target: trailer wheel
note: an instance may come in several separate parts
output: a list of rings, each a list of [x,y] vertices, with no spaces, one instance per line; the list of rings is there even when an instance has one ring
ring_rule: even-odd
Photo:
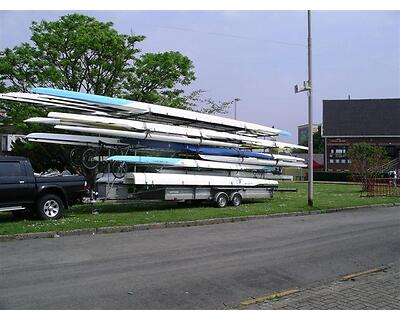
[[[229,201],[228,195],[224,192],[220,192],[216,194],[215,199],[215,205],[220,208],[225,208]]]
[[[230,203],[231,205],[236,207],[240,206],[242,199],[242,197],[239,192],[236,192],[232,194],[231,197]]]

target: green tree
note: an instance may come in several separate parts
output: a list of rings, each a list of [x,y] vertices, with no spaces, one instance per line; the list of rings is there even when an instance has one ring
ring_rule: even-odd
[[[139,101],[179,108],[194,109],[209,113],[223,112],[229,108],[231,102],[218,102],[202,97],[203,89],[186,95],[183,88],[195,80],[194,66],[190,59],[178,52],[150,53],[142,54],[136,46],[146,38],[141,35],[127,35],[118,33],[111,22],[101,22],[92,17],[80,14],[68,14],[55,21],[47,21],[33,22],[30,28],[32,33],[30,43],[25,42],[13,48],[8,48],[0,52],[0,92],[17,91],[27,92],[33,87],[43,86],[110,96],[124,97]],[[28,125],[22,121],[32,116],[43,116],[47,113],[43,108],[31,105],[0,101],[0,114],[5,115],[3,128],[12,126],[12,132],[25,134],[36,131],[50,132],[55,130],[41,125]],[[33,147],[31,142],[17,147],[18,154],[33,157],[33,153],[38,153],[35,157],[37,163],[45,163],[48,156],[38,147]],[[46,145],[46,149],[54,155],[59,155],[62,166],[69,148],[65,146]]]
[[[366,190],[367,186],[368,179],[378,176],[385,173],[383,168],[390,162],[390,160],[385,149],[382,147],[365,143],[356,143],[358,144],[353,144],[348,148],[347,155],[348,158],[351,162],[350,167],[350,171],[355,175],[356,179],[360,180],[363,185],[363,189]]]
[[[313,145],[314,153],[324,153],[325,151],[325,142],[323,137],[322,139],[321,126],[318,126],[318,131],[313,134]]]
[[[313,133],[313,149],[314,153],[324,153],[325,151],[325,142],[324,138],[322,138],[321,128],[320,124],[317,131]],[[308,135],[306,138],[301,140],[299,144],[303,146],[308,146]],[[306,153],[307,151],[299,149],[298,150],[297,148],[296,153]]]
[[[30,28],[32,33],[31,40],[32,44],[24,43],[11,49],[7,48],[0,53],[0,79],[8,81],[12,84],[12,89],[27,92],[30,88],[38,86],[46,86],[112,96],[117,93],[121,83],[131,68],[131,64],[137,60],[136,54],[141,51],[135,47],[137,43],[144,40],[145,36],[119,34],[112,26],[112,22],[99,22],[95,18],[79,14],[70,14],[61,17],[58,21],[49,21],[33,22]]]
[[[162,53],[147,53],[142,55],[135,63],[132,67],[131,71],[124,82],[125,97],[132,100],[164,105],[172,107],[185,108],[185,97],[182,95],[184,90],[180,88],[176,88],[177,84],[184,86],[189,84],[196,79],[194,71],[192,61],[187,57],[178,52],[171,51]]]

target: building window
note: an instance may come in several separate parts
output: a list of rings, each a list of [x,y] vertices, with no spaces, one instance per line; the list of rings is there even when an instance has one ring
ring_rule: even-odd
[[[329,148],[329,163],[344,164],[345,164],[349,163],[346,154],[347,156],[347,146],[334,146]]]
[[[8,151],[7,148],[8,144],[7,141],[8,143],[7,139],[7,135],[3,135],[2,137],[1,144],[1,151]]]

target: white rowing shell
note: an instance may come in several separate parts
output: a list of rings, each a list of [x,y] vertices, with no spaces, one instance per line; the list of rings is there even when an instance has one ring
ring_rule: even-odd
[[[230,186],[239,187],[248,187],[265,186],[274,187],[278,186],[278,182],[274,180],[260,179],[248,178],[230,177],[186,174],[150,173],[130,173],[126,176],[125,180],[133,180],[134,185],[172,185],[205,186],[222,186],[226,187]]]
[[[182,136],[170,135],[166,134],[148,133],[117,130],[97,128],[60,125],[57,125],[53,127],[61,130],[66,130],[71,131],[88,133],[109,136],[130,138],[137,139],[143,139],[159,141],[171,142],[191,144],[198,145],[203,145],[223,147],[227,147],[236,148],[240,145],[231,143],[217,141],[189,138]]]
[[[245,170],[264,171],[271,168],[271,166],[259,165],[251,165],[231,163],[225,163],[212,161],[198,160],[194,159],[176,158],[155,157],[145,156],[112,156],[106,160],[111,161],[124,162],[134,164],[144,164],[151,165],[166,166],[188,168],[214,169],[229,170],[240,171]]]
[[[222,162],[247,164],[260,165],[271,165],[283,167],[308,167],[304,162],[293,162],[278,160],[272,160],[262,159],[247,157],[239,157],[221,156],[207,155],[199,154],[200,158],[210,161],[217,161]]]
[[[101,144],[113,145],[118,146],[128,146],[124,143],[121,143],[119,139],[103,137],[88,136],[80,135],[59,134],[49,133],[30,133],[25,138],[30,141],[57,144],[76,145],[87,146],[85,145],[97,146],[97,147]]]
[[[304,149],[305,147],[296,145],[251,137],[243,135],[234,134],[206,129],[187,127],[174,126],[162,124],[123,119],[119,119],[110,117],[105,117],[55,112],[50,112],[48,115],[49,118],[31,118],[24,121],[28,122],[32,122],[48,124],[69,124],[70,122],[88,124],[95,126],[107,126],[127,129],[172,134],[181,135],[189,137],[194,137],[206,139],[231,140],[238,143],[244,144],[245,146],[260,147],[285,148],[299,148]]]

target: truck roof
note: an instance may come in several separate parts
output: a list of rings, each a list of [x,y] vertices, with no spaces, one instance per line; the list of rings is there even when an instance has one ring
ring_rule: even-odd
[[[0,156],[0,162],[3,161],[15,161],[28,160],[28,159],[24,157],[12,156]]]

